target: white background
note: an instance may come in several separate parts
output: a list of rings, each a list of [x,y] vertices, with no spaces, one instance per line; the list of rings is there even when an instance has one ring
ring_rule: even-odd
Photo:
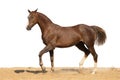
[[[39,67],[39,60],[38,55],[40,50],[44,48],[44,44],[42,42],[41,37],[41,33],[39,28],[38,25],[34,26],[31,31],[27,31],[26,28],[28,21],[27,16],[28,18],[28,14],[27,9],[34,10],[38,7],[38,11],[43,13],[49,17],[54,23],[64,26],[70,26],[78,24],[82,24],[82,23],[90,25],[96,25],[101,27],[106,31],[107,37],[106,43],[104,45],[100,46],[95,45],[96,52],[98,53],[98,66],[101,67],[120,67],[120,38],[120,4],[119,0],[4,0],[0,1],[0,67]],[[66,48],[62,49],[58,48],[55,49],[55,59],[54,64],[55,62],[55,67],[77,67],[79,66],[79,62],[82,58],[84,54],[84,53],[80,51],[75,47],[73,46],[74,47]],[[89,56],[85,62],[84,67],[92,67],[93,65],[93,59],[91,55],[89,55]],[[44,65],[49,67],[50,65],[49,54],[47,53],[43,55],[43,57]]]

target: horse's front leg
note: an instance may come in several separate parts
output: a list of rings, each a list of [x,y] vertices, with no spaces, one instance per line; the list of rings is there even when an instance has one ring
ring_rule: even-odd
[[[47,45],[44,49],[40,51],[39,56],[39,63],[43,72],[47,71],[45,69],[45,67],[43,67],[42,55],[45,53],[54,49],[51,45]]]
[[[51,66],[51,70],[53,73],[54,69],[54,51],[52,50],[48,52],[50,52],[50,54]]]

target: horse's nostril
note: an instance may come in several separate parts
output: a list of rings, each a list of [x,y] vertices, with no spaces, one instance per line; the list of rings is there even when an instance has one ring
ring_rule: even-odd
[[[32,29],[28,27],[25,29],[30,30]]]

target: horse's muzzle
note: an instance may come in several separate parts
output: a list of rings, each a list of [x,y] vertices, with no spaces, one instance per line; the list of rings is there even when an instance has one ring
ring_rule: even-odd
[[[31,28],[27,27],[26,28],[27,30],[31,30]]]

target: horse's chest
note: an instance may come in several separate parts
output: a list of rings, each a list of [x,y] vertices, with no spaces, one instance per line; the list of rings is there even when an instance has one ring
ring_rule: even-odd
[[[50,43],[54,37],[54,35],[47,33],[49,34],[46,34],[42,35],[42,39],[44,44],[46,44],[46,45]]]

